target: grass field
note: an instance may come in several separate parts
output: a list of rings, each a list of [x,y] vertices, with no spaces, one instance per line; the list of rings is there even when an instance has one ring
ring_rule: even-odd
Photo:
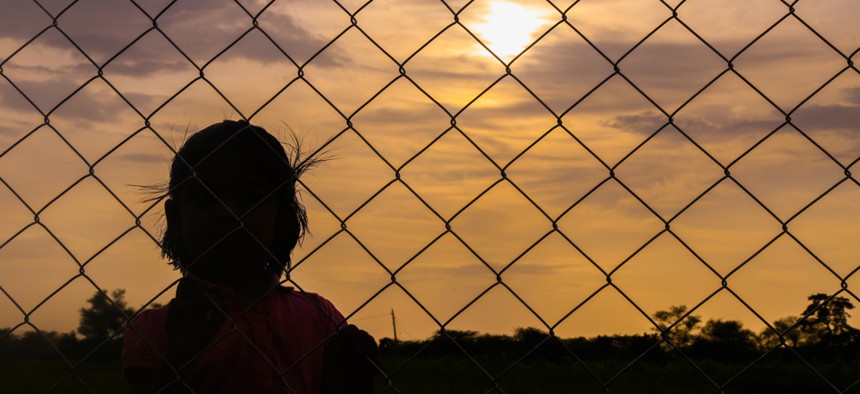
[[[380,378],[377,385],[380,392],[428,394],[451,393],[488,393],[495,388],[502,392],[512,394],[575,393],[604,393],[604,386],[584,367],[575,361],[553,362],[545,360],[524,361],[509,369],[514,360],[483,358],[479,360],[486,373],[467,358],[416,358],[405,364],[407,358],[391,357],[384,360],[384,369],[392,375],[391,384]],[[86,363],[75,370],[79,379],[70,376],[68,367],[60,363],[31,361],[19,362],[0,360],[0,393],[41,393],[49,391],[53,393],[126,393],[130,391],[125,384],[118,363]],[[834,387],[801,362],[773,361],[763,360],[724,386],[726,393],[834,393],[844,390],[860,379],[860,364],[842,362],[815,366]],[[587,361],[589,369],[603,381],[608,381],[614,376],[608,386],[610,393],[718,393],[717,387],[695,368],[684,360],[671,360],[658,362],[644,359],[617,375],[630,362],[618,360]],[[742,369],[744,365],[702,360],[696,363],[719,384],[723,383]],[[860,383],[846,392],[860,394]],[[500,377],[495,386],[488,374]]]
[[[3,359],[0,363],[0,393],[41,393],[48,392],[61,394],[72,393],[129,393],[130,391],[123,378],[120,364],[116,362],[84,363],[74,372],[80,379],[71,376],[69,367],[61,362],[29,361],[18,362]]]
[[[402,393],[489,393],[496,387],[509,394],[576,393],[605,393],[604,388],[595,375],[605,382],[612,379],[608,386],[611,393],[717,393],[721,391],[707,377],[685,360],[674,360],[664,363],[645,361],[635,363],[622,373],[617,373],[626,367],[627,362],[608,360],[587,362],[590,372],[581,364],[573,362],[561,364],[541,360],[521,363],[502,374],[510,364],[510,360],[479,360],[486,371],[495,376],[500,376],[495,387],[490,378],[473,363],[465,358],[451,359],[415,359],[394,373],[391,384]],[[816,368],[839,389],[832,387],[808,367],[799,362],[769,362],[765,361],[752,367],[724,387],[725,393],[822,393],[842,391],[860,378],[860,364],[835,364]],[[696,364],[720,385],[743,369],[745,365],[727,364],[716,361],[699,360]],[[394,371],[399,360],[386,360],[386,370]],[[860,394],[860,383],[847,392]]]

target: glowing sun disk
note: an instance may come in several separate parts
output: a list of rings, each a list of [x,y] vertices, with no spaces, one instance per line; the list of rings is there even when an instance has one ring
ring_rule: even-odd
[[[488,12],[484,17],[483,23],[476,25],[473,29],[485,44],[499,57],[510,57],[518,54],[533,41],[532,36],[538,28],[546,22],[543,11],[513,3],[499,1],[491,4]]]

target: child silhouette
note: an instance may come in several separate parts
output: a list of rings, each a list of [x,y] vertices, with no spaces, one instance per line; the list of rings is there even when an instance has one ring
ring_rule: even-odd
[[[208,127],[192,135],[173,158],[165,204],[166,226],[162,241],[163,255],[184,274],[169,305],[141,312],[130,324],[125,336],[122,361],[125,375],[135,392],[233,392],[348,393],[372,392],[377,348],[372,336],[347,323],[331,302],[317,295],[282,286],[278,283],[293,249],[308,227],[305,211],[296,194],[296,179],[314,162],[300,162],[298,146],[289,157],[280,142],[265,130],[244,121],[225,121]]]

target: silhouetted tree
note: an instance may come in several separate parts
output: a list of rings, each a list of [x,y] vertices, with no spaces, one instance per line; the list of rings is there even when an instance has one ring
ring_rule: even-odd
[[[720,319],[710,319],[705,323],[700,332],[699,338],[710,341],[725,344],[736,344],[753,346],[754,342],[754,334],[751,330],[745,329],[740,321],[734,320],[724,321]]]
[[[653,318],[659,327],[651,329],[662,335],[668,340],[677,346],[682,347],[689,346],[692,342],[695,329],[701,321],[700,317],[696,315],[688,315],[681,320],[683,316],[687,313],[687,307],[683,305],[672,306],[667,310],[663,310],[655,312]]]
[[[450,338],[456,341],[460,342],[464,342],[473,341],[480,334],[476,331],[467,330],[469,331],[453,330],[438,330],[434,336],[438,338]]]
[[[514,330],[514,335],[508,339],[517,346],[517,354],[521,355],[532,351],[532,357],[543,357],[561,354],[561,349],[558,340],[550,337],[548,332],[534,327],[519,327]]]
[[[118,289],[111,292],[110,295],[113,302],[106,298],[102,292],[97,292],[90,298],[86,301],[91,305],[87,308],[81,308],[80,313],[80,322],[77,332],[84,336],[88,342],[101,343],[111,338],[116,339],[116,335],[124,330],[128,318],[134,313],[134,309],[129,307],[124,298],[126,290]]]
[[[0,359],[11,357],[14,354],[15,348],[18,342],[18,338],[16,334],[12,330],[10,327],[2,327],[0,330]]]
[[[458,355],[463,353],[458,349],[462,347],[466,349],[470,349],[474,348],[476,340],[480,334],[476,331],[442,330],[438,330],[430,340],[430,345],[426,350],[427,354],[438,356]]]
[[[797,325],[800,317],[792,316],[788,316],[774,321],[773,325],[773,329],[765,327],[758,337],[759,347],[763,350],[769,350],[779,345],[779,335],[782,335],[787,345],[794,347],[800,346],[805,340],[805,335]]]
[[[741,359],[748,358],[756,349],[756,336],[751,330],[744,328],[740,321],[733,320],[709,319],[693,339],[693,342],[689,348],[689,354],[724,360],[731,359]]]
[[[515,329],[513,339],[518,342],[526,345],[531,347],[535,346],[543,341],[548,337],[548,333],[544,331],[537,328],[531,327],[519,327]]]
[[[858,330],[847,323],[850,315],[847,311],[855,307],[847,297],[838,296],[831,298],[826,294],[818,293],[808,296],[810,303],[803,312],[804,319],[798,324],[808,344],[817,343],[831,345],[846,345],[856,340],[858,336]]]

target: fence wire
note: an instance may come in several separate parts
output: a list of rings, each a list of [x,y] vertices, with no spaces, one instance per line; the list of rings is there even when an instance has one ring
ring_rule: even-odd
[[[661,0],[653,2],[667,9],[667,17],[652,27],[643,37],[617,56],[592,39],[572,17],[586,2],[578,0],[564,7],[553,1],[546,1],[547,8],[553,10],[553,22],[535,39],[517,54],[509,58],[503,54],[494,53],[491,45],[460,19],[471,8],[478,7],[475,0],[466,1],[461,3],[439,1],[449,14],[446,24],[416,49],[406,56],[396,56],[386,49],[361,20],[374,5],[374,0],[370,0],[354,7],[336,0],[332,0],[349,23],[327,43],[303,61],[292,53],[290,48],[267,31],[267,27],[261,20],[278,0],[271,0],[255,11],[241,1],[235,0],[236,12],[232,22],[241,24],[245,29],[228,44],[204,61],[196,60],[180,42],[162,27],[159,21],[182,1],[174,0],[155,11],[142,0],[126,0],[151,24],[148,28],[128,40],[123,47],[102,61],[91,55],[63,28],[62,17],[73,12],[81,1],[76,0],[61,8],[56,8],[39,0],[31,1],[50,20],[20,46],[0,61],[0,77],[35,111],[43,118],[42,123],[27,131],[0,154],[0,159],[5,158],[34,136],[38,132],[50,131],[68,147],[86,167],[88,171],[42,206],[28,200],[6,179],[0,178],[5,188],[28,210],[33,219],[0,245],[1,251],[27,230],[33,227],[41,228],[59,245],[77,266],[78,274],[68,280],[31,309],[24,307],[0,282],[0,290],[20,313],[20,323],[3,336],[10,335],[17,330],[32,329],[50,341],[30,318],[36,311],[75,280],[86,280],[119,310],[113,299],[102,290],[104,283],[97,283],[88,273],[88,263],[110,248],[115,248],[118,241],[131,231],[143,231],[155,244],[159,244],[159,234],[154,234],[142,224],[143,217],[163,201],[155,201],[144,213],[136,213],[97,173],[96,166],[139,134],[152,134],[175,154],[175,148],[166,136],[151,123],[154,116],[168,107],[183,93],[194,85],[203,83],[219,95],[240,118],[253,122],[264,109],[292,88],[302,85],[309,88],[339,116],[342,128],[314,153],[323,152],[338,141],[353,136],[387,166],[393,176],[356,208],[345,214],[332,207],[326,197],[315,191],[313,185],[302,184],[308,198],[314,200],[339,222],[340,228],[307,253],[288,270],[285,282],[300,289],[301,285],[289,274],[323,249],[332,247],[329,242],[340,236],[347,236],[358,244],[371,260],[389,275],[390,281],[362,303],[353,314],[366,306],[389,288],[397,288],[407,295],[435,324],[483,374],[497,392],[505,392],[501,379],[548,341],[552,341],[559,326],[576,317],[577,312],[602,292],[611,290],[619,294],[658,330],[659,325],[633,297],[613,280],[615,274],[650,246],[657,238],[668,236],[677,241],[720,281],[721,286],[686,312],[683,317],[670,327],[663,328],[661,340],[653,345],[608,379],[597,374],[572,349],[565,347],[567,353],[573,358],[608,392],[614,382],[638,362],[659,347],[671,347],[681,355],[719,391],[725,388],[734,380],[754,367],[776,349],[789,349],[797,359],[823,380],[836,392],[846,392],[858,386],[860,379],[844,387],[831,382],[787,342],[786,331],[779,330],[729,285],[730,279],[780,239],[790,238],[799,245],[840,283],[841,288],[828,298],[845,297],[860,302],[859,298],[849,285],[849,280],[856,275],[860,265],[856,266],[846,274],[840,274],[793,233],[790,227],[796,219],[844,184],[860,185],[851,170],[860,160],[860,156],[844,164],[800,125],[793,122],[792,117],[840,76],[860,74],[852,59],[860,50],[860,46],[851,52],[845,52],[830,41],[825,33],[819,32],[796,9],[797,1],[773,0],[782,7],[782,15],[753,38],[743,44],[735,54],[727,54],[688,24],[683,15],[684,7],[696,1],[683,0],[675,4]],[[758,150],[779,131],[786,128],[796,131],[842,171],[843,176],[801,208],[787,216],[779,214],[765,203],[761,197],[734,175],[733,171],[742,160]],[[728,293],[779,337],[777,343],[724,382],[713,377],[692,358],[688,357],[680,344],[673,342],[670,332],[687,317],[692,315],[717,295]],[[704,257],[672,227],[676,221],[719,186],[724,184],[734,185],[781,225],[781,231],[759,247],[741,263],[725,274],[715,267],[713,262]],[[798,23],[814,36],[822,50],[839,57],[843,65],[794,107],[785,108],[777,103],[778,99],[770,96],[752,82],[744,72],[736,66],[739,58],[785,23]],[[726,76],[734,76],[759,97],[765,101],[781,116],[783,120],[729,162],[718,159],[716,154],[695,138],[694,125],[687,126],[677,120],[678,113],[689,106],[707,90]],[[606,282],[557,321],[546,319],[504,279],[504,274],[552,234],[559,236],[568,244],[582,254],[604,278]],[[652,140],[667,133],[671,129],[675,130],[722,171],[722,175],[701,193],[695,196],[673,215],[667,215],[657,208],[648,196],[636,191],[618,172],[620,166],[628,162]],[[492,290],[502,288],[510,294],[539,321],[550,334],[515,362],[498,373],[493,373],[446,331],[452,321],[467,311]],[[559,224],[563,218],[586,201],[607,184],[613,184],[621,188],[662,224],[662,228],[650,236],[619,264],[610,270],[601,265],[587,253],[587,248],[564,231]],[[647,87],[628,76],[637,71],[628,67],[629,59],[666,26],[676,23],[696,39],[700,46],[719,59],[719,70],[688,97],[683,97],[680,105],[674,109],[664,103]],[[509,185],[537,211],[552,228],[501,267],[493,264],[467,241],[452,225],[452,221],[469,211],[499,185]],[[524,188],[508,175],[509,170],[529,152],[552,134],[561,132],[602,165],[603,178],[578,198],[567,202],[567,207],[558,214],[552,213],[526,192]],[[633,89],[661,115],[658,126],[646,138],[624,154],[615,164],[599,155],[568,121],[582,104],[611,81],[620,80]],[[440,318],[411,291],[407,284],[400,281],[398,276],[442,238],[447,236],[453,237],[475,257],[495,278],[495,282],[447,319]],[[353,121],[394,84],[404,82],[413,87],[447,116],[450,125],[400,164],[388,158]],[[493,157],[471,134],[458,124],[464,114],[495,87],[504,82],[512,82],[523,89],[554,118],[556,124],[543,131],[509,161],[505,162]],[[612,71],[579,97],[568,97],[572,103],[561,110],[542,98],[538,90],[531,87],[529,82],[517,75],[513,67],[521,58],[543,42],[551,33],[560,31],[572,32],[584,41]],[[397,186],[405,188],[445,229],[424,245],[401,265],[394,269],[385,264],[350,226],[351,220],[365,211],[367,206],[386,191]],[[444,138],[452,135],[462,137],[497,173],[495,181],[449,215],[437,207],[401,174],[420,158],[424,156]],[[446,34],[454,31],[465,34],[491,54],[503,71],[458,109],[453,110],[432,94],[433,87],[410,74],[410,67],[418,56],[425,52]],[[78,185],[87,180],[95,180],[134,220],[135,225],[119,234],[87,260],[80,260],[41,217],[45,210],[53,206]],[[65,135],[63,130],[52,123],[52,117],[88,86],[102,82],[140,118],[140,127],[97,159],[92,161]],[[330,97],[318,85],[325,75],[309,77],[311,66],[323,62],[323,52],[342,41],[347,34],[359,34],[383,54],[397,71],[396,75],[351,112],[336,104],[337,100]],[[294,66],[296,71],[274,94],[258,107],[250,111],[239,108],[207,73],[229,51],[240,44],[248,35],[260,33],[271,44],[274,52]],[[152,110],[148,110],[134,104],[134,100],[104,70],[116,62],[119,57],[130,51],[146,37],[155,34],[165,40],[197,74]],[[21,57],[23,52],[44,36],[59,33],[93,68],[93,73],[54,106],[39,105],[31,92],[8,71],[12,62]],[[69,360],[55,345],[55,350],[71,370],[66,379],[56,382],[52,389],[59,388],[67,379],[76,381],[89,390],[93,390],[80,374],[81,366],[98,348],[91,350],[89,355],[78,361]],[[400,392],[392,380],[417,354],[409,356],[403,366],[390,370],[379,369],[389,384],[382,391]],[[153,294],[148,304],[154,302],[172,289],[175,282],[157,294]],[[27,278],[7,278],[7,280],[27,280]],[[439,70],[456,73],[458,70]],[[179,372],[184,366],[175,366]],[[287,371],[280,371],[282,378]]]

